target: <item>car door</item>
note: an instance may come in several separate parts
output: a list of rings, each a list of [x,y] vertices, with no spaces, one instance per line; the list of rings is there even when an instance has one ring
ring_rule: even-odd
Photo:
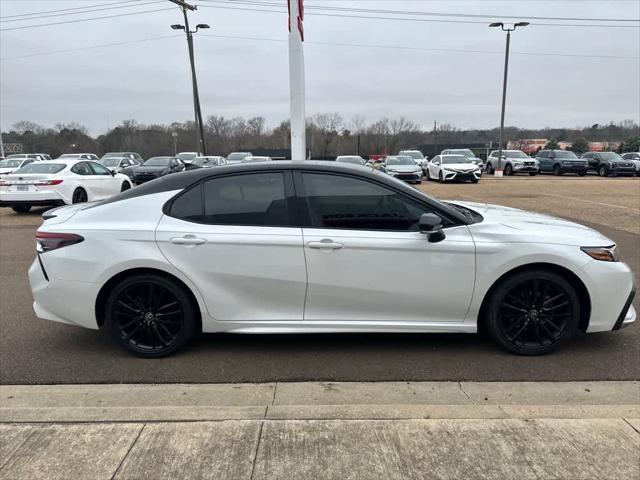
[[[102,180],[100,176],[95,175],[93,170],[87,161],[82,161],[75,164],[70,170],[72,172],[79,176],[76,178],[78,186],[82,187],[87,193],[87,200],[90,201],[98,200],[103,198],[102,189]]]
[[[344,174],[304,172],[296,176],[296,191],[302,194],[303,232],[308,280],[305,308],[305,323],[326,324],[339,321],[354,326],[376,325],[383,329],[428,322],[438,326],[463,321],[471,300],[475,278],[475,245],[466,225],[457,224],[450,218],[444,218],[446,238],[434,244],[418,231],[418,220],[423,213],[434,213],[434,208],[397,190],[369,180]]]
[[[211,317],[221,322],[242,322],[257,325],[274,325],[284,321],[284,326],[302,321],[306,286],[306,269],[302,239],[302,232],[299,222],[290,171],[267,171],[212,177],[178,196],[168,205],[156,231],[156,239],[160,249],[169,262],[191,280],[201,293]]]
[[[440,160],[441,157],[438,155],[430,160],[428,166],[430,177],[433,179],[437,179],[439,175],[440,170],[439,166]]]
[[[111,170],[96,162],[87,162],[92,169],[94,177],[98,179],[100,187],[100,198],[106,198],[120,192],[121,188],[121,180],[113,175],[112,176]]]

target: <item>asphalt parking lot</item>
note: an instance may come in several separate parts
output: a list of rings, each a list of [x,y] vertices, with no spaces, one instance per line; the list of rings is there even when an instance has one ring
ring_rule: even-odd
[[[41,209],[25,215],[14,214],[10,209],[0,209],[0,382],[6,384],[252,382],[322,380],[332,381],[441,380],[498,381],[631,380],[640,379],[640,325],[636,324],[619,332],[580,335],[568,347],[551,355],[533,358],[513,356],[498,349],[487,339],[476,335],[398,335],[392,334],[278,335],[255,336],[222,334],[205,334],[189,348],[167,359],[143,360],[128,355],[103,333],[39,320],[33,314],[26,272],[34,256],[33,233],[41,221]],[[477,185],[424,183],[418,187],[439,198],[496,203],[560,216],[594,227],[617,242],[624,260],[631,266],[640,281],[640,178],[560,177],[533,177],[485,178]],[[640,308],[637,296],[634,305]]]

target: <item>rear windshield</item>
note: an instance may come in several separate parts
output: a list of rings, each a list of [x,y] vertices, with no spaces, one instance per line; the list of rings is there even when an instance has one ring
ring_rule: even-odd
[[[67,166],[66,164],[46,162],[38,162],[29,164],[15,171],[14,174],[53,174],[57,173],[61,171]]]

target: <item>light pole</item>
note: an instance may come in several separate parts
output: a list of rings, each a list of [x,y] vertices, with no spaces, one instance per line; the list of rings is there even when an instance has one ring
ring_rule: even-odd
[[[200,24],[196,25],[196,29],[193,31],[190,30],[186,10],[184,7],[183,9],[185,25],[175,24],[170,27],[175,30],[184,30],[187,36],[189,54],[192,78],[193,91],[196,134],[196,142],[198,153],[206,156],[206,146],[204,136],[202,115],[201,111],[194,60],[193,40],[192,35],[200,29],[206,29],[211,28],[206,24]]]
[[[510,34],[518,27],[523,27],[529,25],[529,22],[518,22],[514,24],[512,28],[506,28],[503,22],[494,22],[489,25],[489,27],[500,27],[503,31],[507,31],[506,40],[505,58],[504,69],[503,87],[502,98],[501,117],[499,137],[498,156],[498,167],[494,172],[500,177],[502,173],[502,151],[504,127],[505,112],[506,92],[507,86],[508,66],[510,42]]]

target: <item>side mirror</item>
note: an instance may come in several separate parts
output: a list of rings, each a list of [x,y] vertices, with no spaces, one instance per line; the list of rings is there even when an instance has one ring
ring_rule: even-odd
[[[111,175],[112,177],[115,176],[117,172],[115,171],[117,170],[110,170]]]
[[[431,213],[426,213],[421,215],[418,226],[420,233],[427,235],[428,241],[434,243],[440,242],[445,239],[445,235],[442,229],[442,219],[438,215]]]

